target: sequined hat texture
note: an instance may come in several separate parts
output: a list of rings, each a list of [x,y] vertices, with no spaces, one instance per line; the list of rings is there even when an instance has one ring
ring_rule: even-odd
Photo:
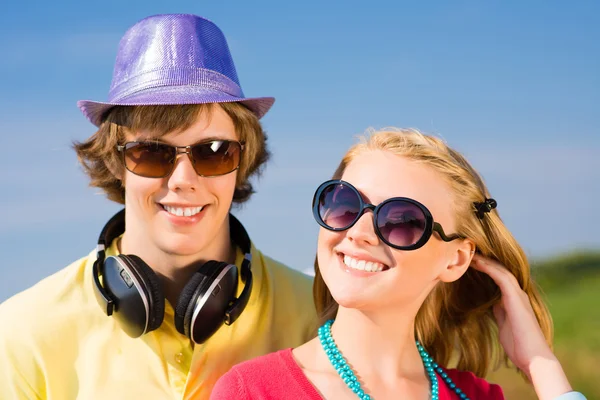
[[[114,106],[195,104],[208,103],[238,102],[244,104],[259,118],[265,115],[276,100],[272,97],[245,98],[228,45],[223,33],[213,22],[198,16],[189,14],[161,14],[148,17],[140,21],[126,31],[119,44],[110,88],[106,102],[82,100],[76,103],[86,117],[97,127],[101,124],[107,111]]]

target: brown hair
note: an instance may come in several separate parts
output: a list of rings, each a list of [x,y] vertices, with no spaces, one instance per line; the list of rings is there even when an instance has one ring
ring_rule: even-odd
[[[221,106],[233,121],[239,140],[245,143],[233,198],[233,202],[240,203],[247,201],[254,192],[253,187],[249,180],[251,176],[260,174],[262,166],[266,163],[270,156],[266,143],[267,138],[257,117],[244,105],[237,103],[220,103],[218,104],[206,104],[114,107],[107,114],[98,131],[84,142],[74,142],[73,146],[86,174],[90,177],[90,186],[102,189],[110,200],[123,204],[125,200],[125,192],[122,180],[124,169],[121,157],[116,147],[124,142],[126,133],[147,129],[157,138],[172,132],[185,130],[196,121],[201,112],[210,116],[214,106]]]
[[[483,219],[477,218],[473,203],[491,197],[481,177],[461,154],[450,148],[440,139],[407,129],[391,129],[372,133],[348,151],[335,172],[334,179],[340,179],[347,165],[359,154],[374,150],[384,150],[430,167],[443,176],[454,194],[453,203],[458,233],[473,240],[482,255],[498,260],[515,276],[520,286],[529,298],[538,321],[549,345],[552,345],[552,323],[550,315],[531,276],[530,267],[524,252],[502,221],[496,210],[484,215]],[[491,365],[498,366],[501,361],[509,362],[499,344],[492,306],[500,301],[501,292],[489,276],[469,267],[461,278],[451,283],[439,283],[428,296],[417,314],[415,323],[416,337],[440,365],[448,365],[450,361],[456,362],[459,369],[471,371],[482,378],[486,375]],[[317,259],[315,262],[315,278],[313,292],[316,308],[323,321],[334,318],[338,308],[319,271]]]

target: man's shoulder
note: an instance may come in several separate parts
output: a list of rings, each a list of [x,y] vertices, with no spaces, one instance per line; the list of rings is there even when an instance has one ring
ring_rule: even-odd
[[[264,263],[264,273],[267,275],[262,277],[262,293],[268,293],[276,321],[282,326],[298,326],[303,335],[300,342],[288,343],[292,346],[296,346],[313,337],[316,330],[316,311],[313,298],[313,277],[290,267],[263,254],[261,256]]]
[[[18,336],[28,337],[39,334],[46,335],[56,333],[56,330],[69,325],[69,320],[76,320],[86,313],[90,303],[90,297],[86,290],[86,268],[91,254],[75,261],[67,266],[37,282],[32,286],[12,296],[0,304],[0,340],[14,339]]]
[[[283,296],[290,302],[296,301],[304,306],[307,302],[312,305],[312,290],[314,278],[304,273],[266,255],[262,254],[265,270],[272,282],[272,288],[275,296]]]
[[[263,258],[265,264],[267,269],[277,278],[284,279],[308,285],[312,285],[314,278],[309,275],[291,267],[263,253],[260,253]]]

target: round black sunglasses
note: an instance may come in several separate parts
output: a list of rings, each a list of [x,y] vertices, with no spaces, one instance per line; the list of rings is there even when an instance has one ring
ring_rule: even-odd
[[[373,211],[373,223],[375,232],[382,241],[394,249],[405,250],[415,250],[425,245],[435,230],[441,239],[447,242],[464,237],[455,234],[447,236],[439,223],[434,222],[432,214],[424,205],[413,199],[402,197],[390,198],[377,205],[365,203],[359,191],[349,183],[342,180],[330,180],[321,184],[316,191],[313,200],[313,215],[319,225],[331,231],[342,231],[351,228],[360,218],[367,209]]]

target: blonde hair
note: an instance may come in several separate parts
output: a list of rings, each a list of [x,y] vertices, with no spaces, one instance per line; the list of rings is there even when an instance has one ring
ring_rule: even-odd
[[[481,177],[461,154],[447,146],[441,139],[423,134],[417,130],[392,128],[371,133],[347,152],[334,174],[333,179],[340,179],[346,167],[357,155],[374,150],[383,150],[430,167],[436,171],[445,179],[454,195],[454,207],[457,233],[474,241],[479,252],[484,256],[496,259],[512,273],[529,299],[548,344],[552,344],[552,323],[550,315],[531,276],[530,267],[524,252],[502,221],[495,209],[480,219],[476,216],[474,202],[482,202],[491,196]],[[482,378],[489,372],[490,366],[498,366],[501,361],[508,363],[508,358],[499,345],[497,330],[492,307],[500,301],[501,293],[496,284],[486,275],[470,267],[461,278],[451,283],[439,283],[428,296],[417,314],[415,324],[416,336],[440,366],[455,361],[458,369],[471,371]],[[313,292],[316,308],[323,321],[334,318],[338,308],[319,271],[317,259],[315,262],[315,277]]]
[[[266,135],[257,117],[241,103],[233,103],[178,105],[132,106],[122,106],[111,108],[96,133],[83,142],[74,142],[73,147],[84,170],[90,179],[90,186],[102,189],[110,200],[123,204],[125,200],[125,189],[121,178],[124,172],[124,167],[121,156],[116,147],[124,142],[126,133],[148,129],[156,138],[170,133],[184,130],[193,124],[203,112],[210,118],[213,107],[220,106],[232,119],[240,141],[245,142],[237,178],[233,201],[237,203],[242,203],[248,200],[254,191],[249,179],[254,175],[260,174],[262,166],[266,163],[270,156],[266,143]]]

